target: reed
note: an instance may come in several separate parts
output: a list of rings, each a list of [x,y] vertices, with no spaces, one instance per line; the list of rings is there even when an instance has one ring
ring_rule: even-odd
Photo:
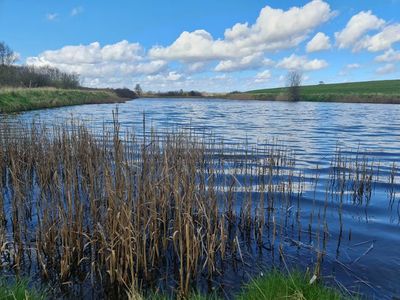
[[[151,131],[139,136],[131,132],[122,132],[115,112],[113,126],[99,131],[78,122],[47,128],[41,124],[32,124],[3,122],[0,126],[0,253],[3,270],[15,272],[32,272],[56,286],[55,295],[61,295],[78,287],[92,286],[92,296],[140,298],[140,290],[159,289],[185,300],[195,288],[213,285],[229,269],[236,269],[251,264],[252,251],[262,253],[266,250],[272,257],[285,255],[288,239],[299,247],[307,246],[316,259],[315,274],[319,275],[329,231],[326,214],[329,199],[337,197],[340,212],[345,193],[353,195],[349,201],[369,203],[375,175],[374,165],[364,158],[349,161],[339,154],[333,159],[324,205],[315,217],[317,206],[314,198],[313,211],[307,212],[301,209],[306,182],[305,173],[295,169],[295,158],[292,152],[275,141],[262,149],[248,147],[228,151],[224,146],[194,132],[176,132],[161,134]],[[301,242],[303,228],[307,228],[310,241],[308,246]],[[315,186],[321,178],[316,171]],[[317,246],[311,246],[311,238]]]

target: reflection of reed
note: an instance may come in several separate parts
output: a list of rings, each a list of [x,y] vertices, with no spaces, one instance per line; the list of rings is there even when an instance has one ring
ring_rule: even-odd
[[[226,151],[222,145],[190,133],[175,132],[161,136],[152,131],[139,140],[132,134],[120,132],[117,113],[114,115],[114,125],[95,137],[88,127],[73,122],[63,127],[54,127],[48,130],[37,124],[0,125],[0,235],[2,266],[18,273],[34,266],[43,278],[58,283],[60,289],[71,284],[90,284],[108,295],[124,296],[126,290],[157,286],[167,290],[171,285],[179,296],[186,297],[196,282],[203,280],[213,282],[213,278],[222,275],[226,264],[243,267],[253,251],[263,254],[266,249],[273,259],[277,254],[283,262],[288,249],[292,245],[299,249],[308,249],[315,258],[314,273],[318,277],[330,237],[329,226],[336,226],[340,229],[336,248],[338,254],[343,236],[343,205],[346,201],[356,205],[367,205],[371,200],[373,183],[380,178],[375,172],[376,165],[363,157],[346,157],[338,150],[331,164],[328,180],[323,181],[317,165],[313,180],[312,209],[303,209],[307,179],[304,171],[296,169],[294,155],[276,141],[259,150],[244,146],[244,150]],[[396,184],[395,179],[396,169],[394,165],[389,181],[389,198],[394,202]],[[329,224],[328,213],[332,201],[338,208],[338,224]],[[322,205],[318,204],[318,187],[325,182],[325,193]],[[161,273],[165,280],[157,280]]]

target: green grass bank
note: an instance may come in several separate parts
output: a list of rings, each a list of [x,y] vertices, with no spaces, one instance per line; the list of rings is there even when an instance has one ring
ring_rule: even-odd
[[[249,283],[243,287],[241,292],[231,298],[234,300],[268,300],[281,299],[304,300],[337,300],[358,299],[343,294],[337,290],[315,282],[310,285],[310,275],[298,272],[294,272],[288,275],[278,271],[272,271],[265,276],[254,279]],[[39,291],[28,286],[28,281],[20,280],[10,284],[2,278],[0,281],[0,299],[6,299],[20,300],[27,299],[36,300],[49,298],[45,291]],[[144,296],[134,291],[127,291],[127,299],[132,300],[170,300],[177,299],[180,297],[169,297],[158,293],[154,293]],[[187,300],[220,300],[224,299],[215,294],[203,295],[194,292]]]
[[[254,279],[242,288],[241,292],[232,297],[233,300],[270,300],[281,299],[304,300],[344,300],[357,299],[357,298],[346,295],[337,290],[316,282],[310,284],[311,277],[307,274],[304,274],[300,272],[294,272],[288,275],[278,271],[271,271],[264,276]],[[156,294],[145,296],[141,296],[138,294],[132,295],[128,298],[138,300],[170,300],[175,299],[162,295]],[[187,300],[219,300],[223,299],[214,294],[210,295],[202,295],[194,292]]]
[[[44,88],[0,88],[0,112],[5,113],[48,108],[85,104],[114,103],[127,101],[127,98],[123,98],[117,95],[114,91],[110,90],[68,89]]]
[[[304,86],[301,87],[300,96],[301,101],[330,102],[370,103],[391,103],[400,104],[400,80],[383,80],[381,81],[353,82],[349,83],[323,84]],[[277,88],[254,90],[241,93],[232,93],[227,95],[226,97],[232,99],[277,100],[286,101],[288,98],[287,88]]]

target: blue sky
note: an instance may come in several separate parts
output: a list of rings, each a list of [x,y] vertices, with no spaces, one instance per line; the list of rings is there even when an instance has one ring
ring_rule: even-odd
[[[160,90],[191,89],[214,91],[244,90],[285,85],[284,78],[288,71],[295,69],[304,72],[304,83],[357,81],[400,78],[400,0],[294,1],[221,1],[177,1],[93,1],[72,0],[66,1],[43,0],[39,1],[15,0],[0,0],[0,38],[12,47],[19,55],[19,64],[50,65],[66,71],[80,74],[84,85],[92,86],[126,86],[131,88],[139,82],[145,90]]]

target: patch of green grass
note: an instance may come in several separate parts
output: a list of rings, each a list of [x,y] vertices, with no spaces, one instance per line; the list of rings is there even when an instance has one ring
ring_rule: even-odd
[[[0,299],[5,300],[33,300],[46,299],[46,296],[44,292],[40,292],[35,289],[29,288],[27,280],[19,280],[13,283],[9,283],[3,279],[0,282]]]
[[[4,88],[0,90],[0,112],[16,112],[20,111],[73,105],[97,103],[109,103],[122,101],[114,92],[106,90],[69,90],[50,88]]]
[[[284,274],[278,271],[272,271],[265,276],[255,279],[245,286],[243,290],[235,299],[238,300],[257,300],[261,299],[268,300],[280,299],[305,300],[333,300],[346,299],[341,293],[336,290],[317,283],[310,284],[310,277],[299,272],[294,272],[289,275]]]
[[[315,282],[310,285],[310,275],[299,272],[294,272],[288,275],[276,270],[273,270],[266,275],[252,280],[251,282],[245,285],[240,293],[239,293],[231,298],[235,300],[273,300],[277,299],[288,300],[331,300],[354,299],[352,298],[346,297],[337,290]],[[194,293],[186,300],[218,300],[222,299],[215,294],[207,295],[202,295],[198,293]],[[135,300],[170,300],[175,299],[162,294],[154,293],[145,297],[135,298]]]

